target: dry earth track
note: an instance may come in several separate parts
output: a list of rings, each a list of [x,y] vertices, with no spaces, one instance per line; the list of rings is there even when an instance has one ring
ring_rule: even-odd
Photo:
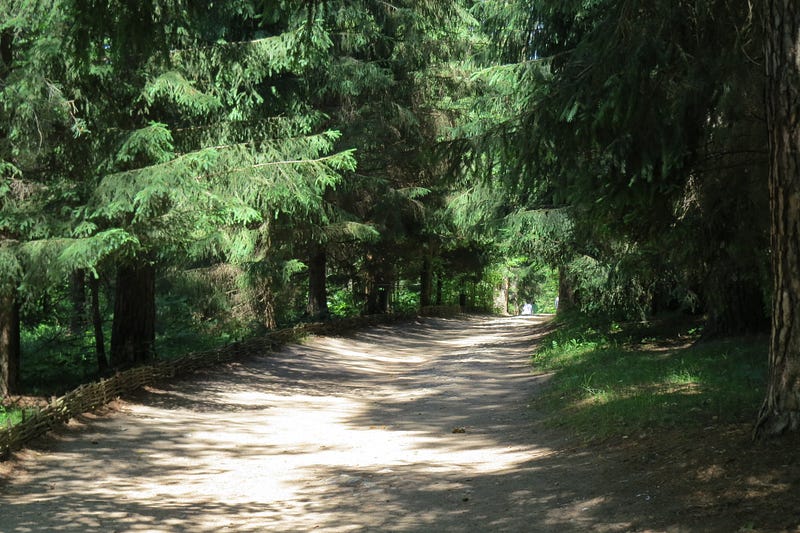
[[[732,531],[741,520],[715,503],[691,505],[676,473],[652,461],[658,442],[642,450],[627,444],[622,448],[572,446],[562,435],[543,429],[540,416],[529,404],[547,378],[530,374],[529,356],[544,328],[544,317],[429,319],[414,323],[380,327],[344,337],[317,337],[277,352],[197,374],[188,379],[152,387],[99,416],[85,416],[6,466],[6,479],[0,490],[0,532],[51,532],[382,531]]]

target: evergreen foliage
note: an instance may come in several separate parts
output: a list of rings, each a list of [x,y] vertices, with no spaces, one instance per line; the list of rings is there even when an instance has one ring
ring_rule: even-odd
[[[33,331],[67,331],[76,346],[91,322],[99,367],[103,368],[105,335],[111,331],[111,363],[122,367],[155,356],[170,328],[191,325],[226,340],[263,328],[357,311],[372,313],[440,303],[490,310],[500,289],[529,300],[558,285],[561,310],[574,306],[591,313],[638,320],[666,310],[706,315],[706,334],[761,332],[769,325],[767,138],[763,133],[762,28],[754,24],[747,5],[726,0],[634,2],[529,0],[523,2],[402,0],[390,3],[373,0],[311,2],[259,0],[217,2],[90,0],[16,0],[0,6],[0,328],[12,342],[23,328],[26,347]],[[3,394],[12,390],[20,346],[0,345]]]
[[[680,306],[709,313],[709,332],[760,331],[766,326],[765,305],[767,238],[763,156],[765,137],[758,135],[761,77],[754,71],[759,54],[758,31],[750,22],[747,7],[727,2],[676,3],[561,2],[535,1],[518,3],[477,2],[471,10],[487,36],[461,107],[470,110],[451,145],[463,157],[462,176],[472,176],[461,204],[466,207],[463,222],[485,230],[490,220],[496,235],[540,255],[549,265],[563,270],[562,302],[575,299],[586,311],[637,316]],[[565,222],[554,233],[552,212]]]

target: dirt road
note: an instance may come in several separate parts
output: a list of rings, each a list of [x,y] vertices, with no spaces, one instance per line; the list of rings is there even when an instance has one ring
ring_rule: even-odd
[[[320,338],[145,391],[120,403],[111,413],[74,422],[42,449],[26,452],[0,491],[0,531],[10,533],[37,531],[169,532],[266,531],[624,531],[643,528],[650,497],[635,487],[626,488],[623,500],[608,501],[602,464],[589,452],[564,452],[556,438],[544,431],[529,403],[547,378],[530,374],[529,357],[543,327],[541,317],[429,319],[417,323],[380,327],[346,337]]]

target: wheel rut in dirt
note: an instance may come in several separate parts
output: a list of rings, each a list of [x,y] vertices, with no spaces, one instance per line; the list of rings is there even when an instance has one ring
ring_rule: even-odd
[[[629,530],[635,525],[629,517],[610,517],[596,488],[600,473],[588,453],[563,454],[528,405],[547,378],[533,375],[528,360],[544,327],[542,317],[472,318],[432,319],[401,325],[379,327],[344,337],[317,337],[271,354],[196,374],[190,378],[149,388],[119,404],[114,412],[73,422],[42,449],[25,452],[1,493],[0,532],[41,531],[500,531]]]

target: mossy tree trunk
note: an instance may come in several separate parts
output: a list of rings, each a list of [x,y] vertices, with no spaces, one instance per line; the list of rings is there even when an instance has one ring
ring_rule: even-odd
[[[765,0],[763,18],[765,34],[765,59],[767,79],[766,104],[767,128],[769,139],[770,166],[769,181],[771,217],[771,238],[773,286],[772,307],[772,328],[769,355],[769,372],[767,394],[759,415],[755,430],[757,436],[778,434],[800,428],[800,4],[793,0]]]
[[[504,277],[496,288],[494,296],[494,308],[503,315],[509,315],[509,296],[511,283],[509,277]]]
[[[275,330],[278,328],[277,317],[277,313],[275,305],[275,298],[273,292],[268,289],[264,294],[262,304],[262,320],[264,328],[268,330]]]
[[[558,270],[559,276],[557,313],[562,313],[568,311],[576,306],[576,300],[571,277],[567,266],[561,266]]]

